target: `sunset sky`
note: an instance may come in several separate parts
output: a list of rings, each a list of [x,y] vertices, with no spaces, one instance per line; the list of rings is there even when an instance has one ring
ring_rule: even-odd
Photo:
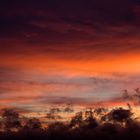
[[[140,87],[140,0],[19,0],[5,0],[0,2],[0,107],[12,107],[35,111],[39,111],[49,104],[65,104],[70,103],[74,105],[81,105],[85,106],[89,104],[93,104],[99,102],[109,102],[112,104],[121,97],[124,89],[128,89],[130,93],[136,88]]]

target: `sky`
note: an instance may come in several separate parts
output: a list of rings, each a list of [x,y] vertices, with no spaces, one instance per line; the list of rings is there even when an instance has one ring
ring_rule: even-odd
[[[19,0],[5,0],[0,2],[0,107],[15,107],[33,111],[38,111],[44,109],[44,107],[50,104],[54,105],[63,104],[81,105],[86,106],[90,104],[94,104],[98,102],[115,104],[121,97],[124,89],[128,89],[129,93],[132,94],[134,89],[140,87],[140,45],[140,0]]]

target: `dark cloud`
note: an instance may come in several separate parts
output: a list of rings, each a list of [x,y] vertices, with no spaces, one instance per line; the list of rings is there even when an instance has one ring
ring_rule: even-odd
[[[12,3],[10,0],[0,1],[0,51],[2,54],[7,53],[24,54],[31,55],[32,51],[39,52],[49,54],[53,53],[56,56],[63,58],[68,58],[72,59],[74,56],[80,58],[86,58],[88,53],[90,52],[95,55],[97,51],[99,54],[105,51],[110,52],[114,51],[114,53],[122,51],[125,52],[128,47],[134,47],[133,42],[127,44],[128,40],[133,40],[135,38],[139,38],[139,33],[140,29],[138,25],[139,21],[139,2],[130,0],[93,0],[95,1],[89,0],[51,0],[29,0],[31,1],[23,0],[19,1],[15,0]],[[123,39],[128,39],[124,40],[125,46],[122,42]],[[136,49],[140,49],[136,45]],[[125,47],[120,47],[122,45]],[[112,51],[112,47],[114,48]]]
[[[88,104],[92,103],[96,101],[94,98],[91,99],[83,97],[60,97],[62,96],[56,97],[57,96],[53,97],[49,96],[50,97],[44,97],[39,99],[38,101],[42,103],[43,104],[70,104],[75,105],[84,104]]]
[[[132,8],[133,8],[134,3],[128,0],[114,0],[116,1],[108,0],[93,0],[95,1],[87,0],[70,0],[66,1],[62,0],[61,1],[55,0],[51,1],[49,0],[43,1],[45,0],[37,1],[38,0],[32,1],[20,1],[14,0],[16,1],[12,2],[8,0],[5,2],[1,2],[0,9],[1,16],[0,21],[1,25],[0,26],[0,37],[16,38],[25,40],[34,41],[37,39],[43,38],[50,39],[54,40],[58,38],[62,40],[66,38],[64,37],[70,38],[70,37],[74,39],[75,35],[78,39],[78,36],[82,37],[86,37],[88,33],[81,27],[88,26],[100,32],[102,26],[110,26],[118,25],[123,23],[130,24],[133,20],[134,17]],[[79,30],[77,26],[80,26]]]
[[[134,105],[139,106],[140,104],[140,88],[136,88],[132,91],[126,89],[125,91],[124,89],[124,91],[121,98],[118,98],[118,100],[124,101],[130,103],[128,102],[132,102]]]

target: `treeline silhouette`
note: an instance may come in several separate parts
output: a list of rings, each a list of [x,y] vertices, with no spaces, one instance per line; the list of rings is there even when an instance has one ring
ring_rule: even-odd
[[[128,103],[128,108],[126,109],[120,107],[120,108],[109,109],[103,108],[97,108],[95,109],[91,108],[84,110],[86,111],[77,112],[74,117],[73,116],[69,122],[62,122],[56,121],[47,125],[49,126],[45,128],[43,128],[41,121],[37,118],[21,118],[20,114],[15,110],[6,108],[1,110],[1,120],[0,127],[2,131],[0,133],[0,139],[3,140],[36,140],[40,139],[47,140],[56,140],[60,139],[69,140],[78,140],[76,139],[85,140],[101,140],[105,139],[109,140],[130,139],[140,139],[140,124],[136,117],[135,119],[133,113],[132,108]],[[56,112],[56,109],[52,110]]]

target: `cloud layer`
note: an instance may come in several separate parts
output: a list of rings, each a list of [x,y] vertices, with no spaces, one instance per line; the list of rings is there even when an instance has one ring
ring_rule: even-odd
[[[6,0],[4,2],[0,2],[0,80],[0,96],[1,106],[21,106],[28,105],[29,108],[35,106],[40,106],[51,103],[66,103],[71,102],[74,104],[88,104],[100,101],[107,101],[121,96],[121,90],[128,88],[135,88],[139,86],[140,64],[140,39],[139,41],[140,31],[139,25],[140,21],[140,3],[136,0],[93,0],[95,1],[87,0],[40,0],[20,1],[16,0],[13,2]]]

